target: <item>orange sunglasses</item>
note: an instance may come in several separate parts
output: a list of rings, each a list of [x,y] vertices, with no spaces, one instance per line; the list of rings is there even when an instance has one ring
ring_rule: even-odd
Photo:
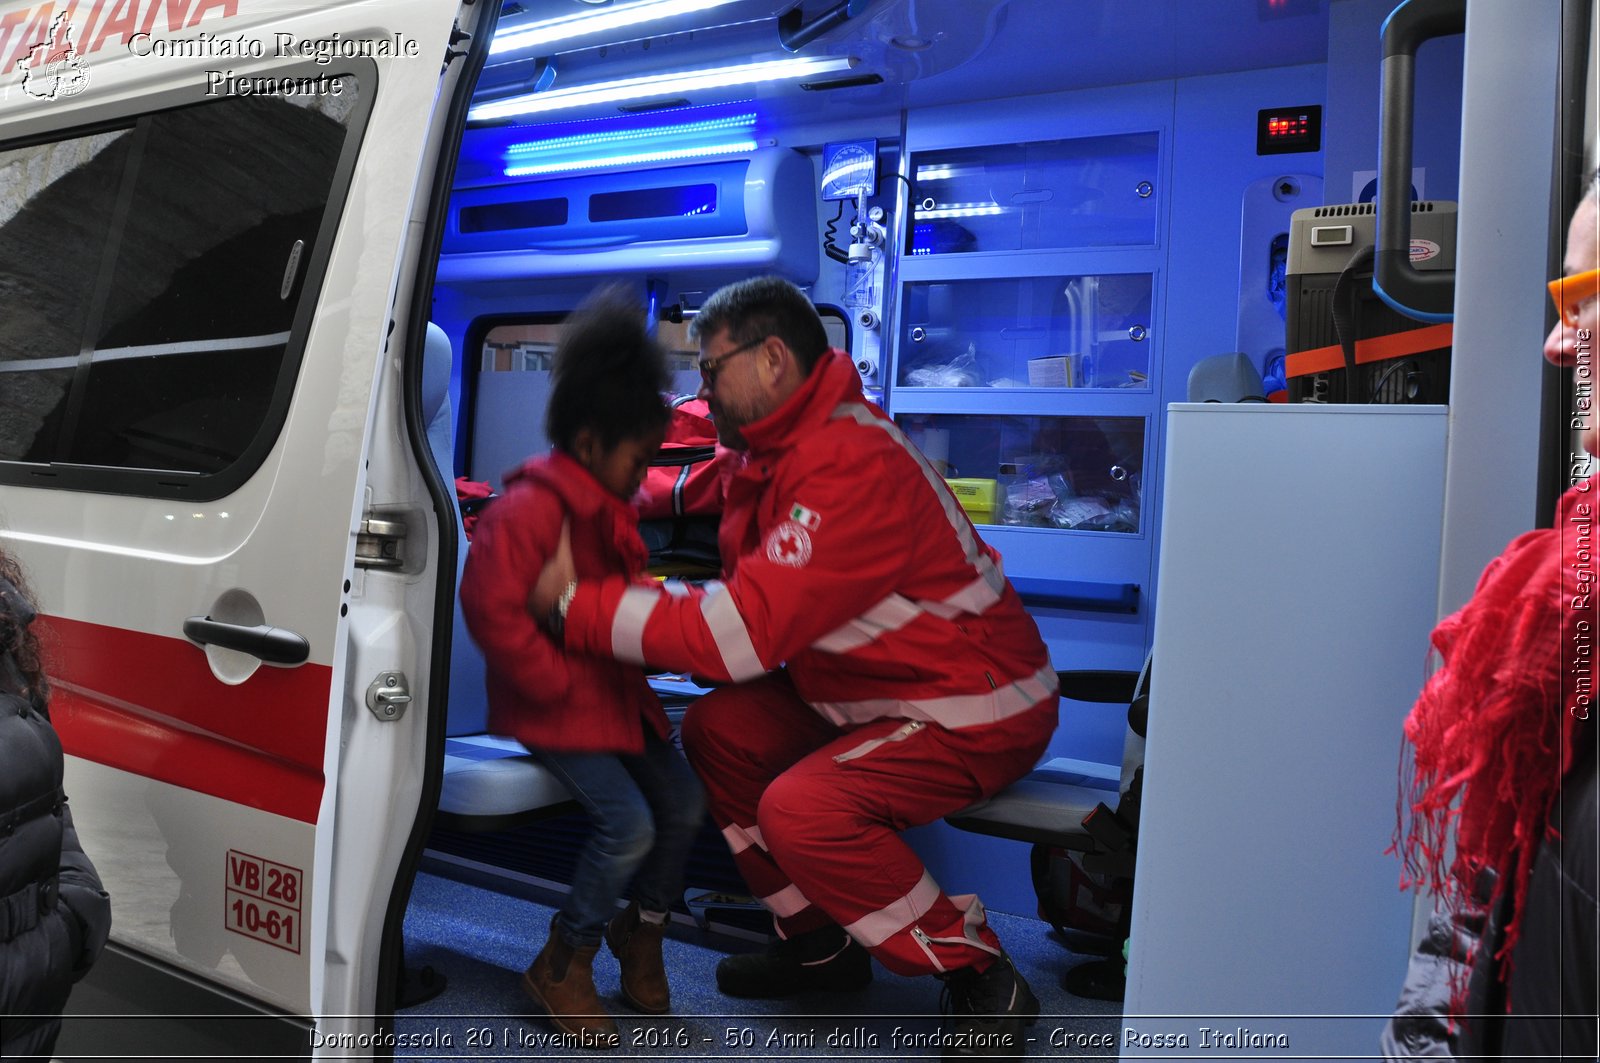
[[[1550,281],[1547,286],[1561,318],[1569,328],[1577,326],[1579,313],[1584,304],[1600,295],[1600,268]]]

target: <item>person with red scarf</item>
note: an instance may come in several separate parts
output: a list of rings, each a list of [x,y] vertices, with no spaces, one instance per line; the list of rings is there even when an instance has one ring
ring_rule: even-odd
[[[1442,666],[1428,681],[1404,728],[1414,752],[1414,771],[1403,798],[1411,813],[1396,838],[1406,869],[1404,885],[1426,885],[1439,900],[1426,936],[1417,949],[1382,1045],[1385,1058],[1597,1058],[1597,936],[1600,932],[1597,880],[1600,792],[1594,698],[1596,611],[1594,524],[1600,508],[1600,477],[1575,482],[1559,501],[1553,527],[1522,534],[1485,569],[1472,599],[1432,633]],[[1560,315],[1543,348],[1550,362],[1574,368],[1578,400],[1574,410],[1588,454],[1600,452],[1594,396],[1593,340],[1600,322],[1600,186],[1597,181],[1579,205],[1569,227],[1565,275],[1549,285]]]

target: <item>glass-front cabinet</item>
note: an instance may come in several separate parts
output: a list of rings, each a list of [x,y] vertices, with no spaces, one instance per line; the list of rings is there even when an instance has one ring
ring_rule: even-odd
[[[911,281],[903,284],[891,410],[910,437],[947,475],[976,524],[1139,534],[1147,417],[1151,396],[1153,278],[1150,273],[1131,273]]]
[[[1070,416],[942,414],[901,414],[895,419],[910,439],[945,476],[974,523],[1055,530],[1096,531],[1133,534],[1140,532],[1145,438],[1145,419],[1132,416]]]
[[[1103,246],[1154,245],[1157,219],[1155,194],[1158,159],[1158,135],[1150,132],[918,152],[914,159],[909,180],[911,191],[910,229],[906,252],[913,256]]]
[[[1068,388],[1149,389],[1152,279],[1149,274],[1094,275],[909,282],[903,288],[896,384],[904,388]]]
[[[1154,522],[1154,462],[1162,343],[1162,134],[1155,130],[1084,127],[1082,136],[1035,136],[1050,125],[1021,113],[995,118],[956,108],[907,134],[907,205],[901,230],[892,362],[884,374],[886,409],[942,475],[983,536],[1001,552],[1008,575],[1038,620],[1058,668],[1138,668],[1148,643]],[[1076,710],[1052,744],[1052,754],[1105,763],[1119,762],[1125,722],[1119,713]],[[1056,129],[1077,118],[1051,114]]]

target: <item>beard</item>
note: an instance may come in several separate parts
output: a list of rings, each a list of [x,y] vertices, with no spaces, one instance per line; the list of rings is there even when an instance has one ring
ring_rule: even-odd
[[[732,450],[745,451],[749,449],[748,443],[742,433],[742,428],[765,415],[753,410],[743,410],[731,409],[723,404],[713,400],[708,403],[710,417],[716,430],[719,443],[724,447]]]

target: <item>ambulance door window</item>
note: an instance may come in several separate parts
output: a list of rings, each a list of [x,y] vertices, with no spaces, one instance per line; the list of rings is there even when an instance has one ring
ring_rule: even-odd
[[[0,461],[48,464],[54,486],[218,498],[249,476],[270,447],[285,413],[328,245],[352,138],[364,113],[357,78],[346,76],[337,95],[237,97],[145,115],[120,130],[0,152],[0,171],[34,175],[21,182],[5,181],[16,201],[0,207],[0,286],[10,310],[0,328],[0,378],[6,398],[0,408]],[[0,478],[27,480],[0,464]]]
[[[117,198],[118,176],[126,169],[135,134],[127,128],[0,152],[0,286],[6,310],[0,317],[0,461],[47,463],[52,460],[89,317],[98,261]]]
[[[471,375],[470,436],[467,475],[473,480],[490,483],[498,492],[502,486],[501,477],[531,455],[547,452],[550,445],[543,426],[551,386],[550,371],[565,314],[549,313],[522,316],[490,324],[482,336],[475,373]]]

